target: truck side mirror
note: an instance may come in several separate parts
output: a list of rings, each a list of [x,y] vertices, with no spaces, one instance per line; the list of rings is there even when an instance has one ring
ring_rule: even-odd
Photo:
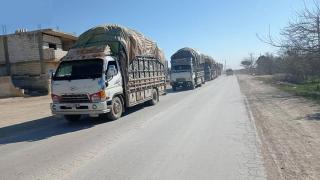
[[[111,78],[117,74],[117,70],[115,65],[112,65],[108,66],[108,69],[106,73],[106,79],[110,79]]]
[[[53,78],[55,74],[55,71],[52,69],[50,69],[48,73],[51,79],[52,78]]]

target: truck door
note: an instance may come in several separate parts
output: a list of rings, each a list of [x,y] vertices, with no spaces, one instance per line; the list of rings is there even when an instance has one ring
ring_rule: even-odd
[[[106,69],[106,75],[105,73],[106,78],[105,78],[108,85],[107,88],[110,92],[111,88],[112,90],[113,91],[118,91],[121,87],[121,91],[119,92],[122,92],[122,83],[121,72],[117,62],[115,61],[108,61],[108,63]],[[113,92],[115,93],[117,92]]]

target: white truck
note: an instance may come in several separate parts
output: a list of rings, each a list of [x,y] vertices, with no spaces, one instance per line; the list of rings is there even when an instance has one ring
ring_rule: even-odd
[[[152,105],[156,104],[159,99],[159,95],[164,94],[166,90],[166,80],[164,64],[165,60],[162,52],[153,41],[146,38],[141,34],[133,30],[116,25],[103,25],[91,29],[83,33],[73,47],[62,60],[52,78],[51,86],[52,96],[51,110],[53,114],[64,115],[65,119],[69,121],[75,121],[80,119],[81,115],[88,115],[92,117],[96,117],[100,115],[106,114],[108,118],[114,120],[119,118],[127,107],[129,107],[146,102]]]
[[[179,50],[171,56],[171,64],[170,83],[172,87],[173,91],[176,91],[178,87],[181,87],[193,89],[198,86],[200,86],[205,83],[204,70],[204,61],[202,58],[201,54],[197,51],[191,48],[186,47]]]

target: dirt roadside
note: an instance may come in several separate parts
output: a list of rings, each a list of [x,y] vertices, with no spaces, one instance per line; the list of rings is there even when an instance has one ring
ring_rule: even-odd
[[[0,100],[0,128],[5,127],[11,125],[22,123],[39,119],[51,116],[51,112],[49,106],[51,100],[49,96],[42,96],[38,97],[30,97],[26,98],[20,97],[1,99]]]
[[[297,179],[320,179],[320,106],[309,100],[291,95],[269,85],[255,79],[251,76],[243,75],[238,75],[238,79],[242,93],[246,96],[251,110],[254,117],[257,130],[262,143],[261,148],[265,163],[267,174],[267,178],[271,180],[282,179],[286,179],[290,180]]]

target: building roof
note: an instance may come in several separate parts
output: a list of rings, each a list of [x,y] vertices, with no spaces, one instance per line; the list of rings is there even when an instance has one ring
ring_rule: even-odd
[[[39,30],[46,34],[59,37],[68,39],[73,40],[77,40],[78,38],[77,36],[69,33],[64,32],[51,29],[43,29]]]
[[[0,35],[0,37],[8,36],[21,33],[21,34],[25,33],[28,34],[42,32],[44,34],[50,35],[62,38],[63,39],[73,40],[77,40],[78,38],[77,36],[72,34],[56,30],[49,28],[45,29],[44,29],[29,31],[24,30],[26,31],[24,31],[13,33],[12,34]]]

